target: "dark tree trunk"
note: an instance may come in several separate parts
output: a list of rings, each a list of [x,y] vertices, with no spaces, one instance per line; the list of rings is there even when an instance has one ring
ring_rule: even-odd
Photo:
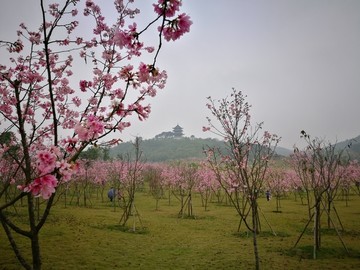
[[[252,204],[252,216],[253,242],[254,253],[255,261],[255,269],[258,270],[260,269],[260,261],[258,251],[257,241],[258,227],[257,228],[258,222],[258,216],[257,205],[256,201],[253,201]]]
[[[321,229],[320,220],[321,214],[320,205],[320,201],[318,201],[315,206],[314,226],[314,243],[313,258],[316,259],[317,257],[317,251],[319,251],[321,247]]]
[[[36,223],[34,199],[30,193],[27,195],[28,201],[28,206],[29,222],[31,231],[30,232],[31,244],[33,267],[34,270],[40,270],[41,268],[41,260],[40,251],[39,238],[39,234],[38,236],[39,231],[36,225]]]

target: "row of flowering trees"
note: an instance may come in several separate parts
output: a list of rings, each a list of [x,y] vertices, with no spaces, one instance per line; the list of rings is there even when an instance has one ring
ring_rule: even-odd
[[[236,204],[246,215],[240,219],[242,223],[253,216],[244,211],[249,207],[249,203],[246,189],[241,189],[232,182],[227,183],[219,181],[233,181],[234,178],[229,177],[229,172],[219,166],[217,173],[205,162],[188,161],[181,161],[166,163],[143,163],[135,154],[135,159],[125,158],[110,161],[82,160],[77,161],[77,174],[60,187],[56,200],[68,201],[68,204],[88,206],[105,200],[106,193],[109,188],[114,187],[117,192],[116,199],[109,203],[115,209],[120,206],[119,218],[121,225],[126,225],[130,215],[134,215],[134,205],[137,191],[145,185],[146,189],[154,198],[156,202],[156,210],[160,201],[168,200],[169,204],[174,197],[179,205],[178,217],[193,217],[197,214],[193,208],[193,198],[195,194],[201,197],[203,206],[206,211],[209,201],[218,202],[223,202],[218,196],[226,197],[226,201]],[[314,189],[309,186],[311,178],[303,181],[294,168],[288,167],[284,168],[271,163],[268,170],[263,179],[262,187],[256,192],[257,198],[263,197],[268,189],[277,202],[276,207],[277,212],[280,206],[280,199],[291,194],[298,194],[300,189],[307,195],[308,199],[307,203],[310,213],[309,220],[313,215],[314,204],[317,198],[312,195]],[[354,162],[338,166],[338,175],[332,181],[332,194],[342,195],[340,191],[353,189],[360,176],[360,165]],[[17,189],[8,189],[5,199],[9,201],[18,194]],[[289,160],[294,165],[298,160],[300,153],[295,153]],[[2,167],[4,172],[3,176],[9,176],[5,170],[9,168],[3,159]],[[7,177],[2,177],[1,185],[7,184]],[[257,225],[259,232],[260,228],[260,219],[258,215]],[[327,202],[328,196],[324,196],[322,202]],[[335,199],[334,195],[330,201],[333,205]]]
[[[108,201],[107,192],[113,186],[117,192],[118,200],[128,197],[129,192],[133,197],[135,191],[142,189],[146,183],[146,189],[155,200],[155,208],[158,209],[160,200],[167,199],[170,205],[173,197],[179,202],[182,208],[179,214],[180,218],[187,214],[182,211],[190,204],[192,194],[199,194],[203,206],[206,211],[210,201],[218,203],[228,203],[231,199],[243,204],[246,200],[245,192],[232,182],[226,183],[226,190],[223,190],[218,178],[231,180],[226,171],[221,171],[218,176],[204,161],[177,161],[166,163],[154,163],[136,162],[128,158],[107,161],[78,159],[77,166],[77,173],[68,181],[58,188],[56,201],[62,200],[66,207],[69,204],[77,206],[91,206],[95,195],[96,203]],[[276,200],[276,212],[281,208],[280,200],[291,195],[297,196],[304,194],[306,200],[305,204],[312,208],[314,198],[311,193],[313,189],[308,181],[303,181],[294,168],[288,167],[281,167],[271,164],[265,176],[262,188],[258,190],[259,197],[265,197],[266,191],[270,191],[272,198]],[[336,198],[344,200],[348,206],[348,196],[352,191],[357,193],[357,184],[360,178],[360,165],[355,160],[345,165],[340,166],[338,173],[342,173],[331,181],[331,188],[328,192],[332,195],[323,198],[331,198],[327,202],[333,202]],[[7,160],[3,158],[1,162],[1,187],[8,186],[11,168]],[[18,194],[17,186],[10,186],[4,196],[4,201],[9,202]],[[292,165],[298,161],[298,155],[293,155],[289,161]],[[131,181],[131,173],[136,169],[136,176]],[[112,206],[118,207],[117,201],[112,201]],[[310,210],[309,218],[313,215]],[[133,191],[128,192],[128,188]]]
[[[226,191],[221,193],[221,183],[217,181],[217,177],[231,180],[225,171],[221,171],[219,176],[203,161],[175,161],[167,163],[147,163],[142,161],[138,167],[136,178],[138,190],[146,183],[148,192],[152,195],[157,202],[155,207],[157,210],[159,200],[167,198],[170,205],[172,198],[185,202],[192,192],[201,195],[202,206],[206,209],[210,199],[214,202],[223,203],[227,194],[227,201],[237,197],[240,202],[244,192],[231,182],[226,184]],[[91,160],[78,160],[78,173],[63,187],[67,187],[68,193],[60,192],[58,196],[66,196],[76,197],[81,193],[82,205],[86,206],[86,198],[92,199],[89,194],[95,195],[104,203],[106,192],[110,187],[114,187],[121,194],[126,193],[126,188],[129,184],[129,175],[132,167],[136,165],[134,160],[127,158],[123,158],[109,161]],[[289,158],[288,166],[279,166],[275,164],[270,164],[261,189],[259,189],[259,195],[265,196],[266,191],[270,191],[272,197],[275,201],[293,194],[296,200],[300,193],[306,196],[306,204],[312,206],[314,198],[310,195],[313,189],[307,179],[302,180],[302,176],[297,173],[298,168],[289,167],[295,166],[299,160],[299,152]],[[331,202],[337,197],[346,201],[346,195],[352,191],[357,193],[357,184],[360,178],[360,164],[356,161],[351,161],[338,167],[337,176],[330,181]],[[7,162],[3,159],[4,182],[6,182],[6,176]],[[276,202],[276,212],[281,208],[280,202]],[[81,205],[77,199],[74,205]],[[87,198],[83,197],[88,192]]]
[[[248,182],[241,182],[242,177],[235,174],[237,167],[229,162],[229,158],[223,153],[215,153],[213,148],[205,152],[210,153],[208,162],[174,162],[167,164],[146,164],[138,176],[141,180],[148,183],[150,192],[156,200],[156,209],[160,199],[165,198],[168,191],[169,204],[171,196],[177,198],[180,203],[179,217],[193,217],[193,194],[196,193],[201,195],[203,205],[206,209],[208,200],[212,196],[218,196],[220,189],[228,200],[234,206],[240,217],[240,222],[248,226],[249,220],[253,224],[251,228],[257,230],[252,232],[257,235],[260,230],[260,219],[258,211],[252,212],[253,199],[256,199],[256,207],[259,208],[257,200],[268,189],[276,199],[277,212],[280,207],[280,198],[291,193],[297,194],[301,192],[306,194],[309,216],[309,223],[314,218],[315,238],[314,252],[320,249],[320,224],[321,213],[327,213],[328,228],[332,227],[337,230],[330,213],[334,212],[341,224],[340,219],[334,204],[335,197],[344,191],[349,194],[351,188],[355,188],[360,176],[360,166],[355,162],[349,162],[343,155],[343,151],[336,151],[333,145],[327,145],[318,139],[309,141],[313,144],[302,151],[296,150],[289,160],[289,164],[286,168],[270,163],[264,172],[264,165],[259,161],[270,162],[262,156],[266,151],[254,144],[248,164],[241,167],[244,175],[249,174]],[[249,194],[247,185],[255,185],[253,193]],[[219,154],[221,162],[216,164]],[[122,164],[115,167],[122,168]],[[119,176],[124,174],[118,171]],[[308,134],[305,138],[309,138]]]

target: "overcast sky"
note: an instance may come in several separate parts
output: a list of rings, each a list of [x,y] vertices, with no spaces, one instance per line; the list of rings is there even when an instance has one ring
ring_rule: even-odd
[[[123,134],[123,139],[128,140],[138,135],[148,139],[164,131],[170,131],[178,124],[184,128],[185,135],[206,138],[212,134],[202,132],[202,127],[207,124],[206,117],[211,115],[206,106],[208,95],[217,100],[228,96],[234,88],[243,91],[252,107],[251,112],[253,123],[264,122],[265,129],[282,137],[281,146],[292,148],[293,144],[301,145],[300,131],[305,130],[314,137],[320,137],[334,142],[352,138],[360,135],[360,0],[354,0],[214,0],[183,0],[183,10],[190,15],[193,22],[191,32],[177,42],[166,43],[158,61],[160,67],[167,70],[169,77],[167,86],[155,99],[151,100],[152,112],[149,119],[144,122],[133,122],[131,128]],[[5,8],[18,1],[3,0],[0,12],[1,33],[9,29],[9,23],[3,24],[9,14],[14,21],[16,9],[12,12]],[[25,16],[32,17],[29,11]]]
[[[333,141],[348,139],[360,135],[360,1],[340,0],[335,1],[307,0],[250,0],[245,1],[237,0],[216,1],[212,0],[183,1],[184,8],[191,15],[193,22],[191,33],[172,46],[167,45],[162,55],[162,61],[169,73],[169,79],[166,91],[161,94],[153,104],[153,111],[150,119],[144,124],[134,126],[133,134],[142,134],[146,137],[154,136],[160,131],[169,130],[177,124],[183,127],[186,135],[209,136],[201,131],[209,112],[205,107],[207,95],[217,99],[225,97],[231,93],[232,87],[243,91],[252,107],[251,112],[254,122],[265,122],[265,129],[282,137],[280,145],[291,148],[295,144],[301,143],[299,136],[302,129],[312,135]]]

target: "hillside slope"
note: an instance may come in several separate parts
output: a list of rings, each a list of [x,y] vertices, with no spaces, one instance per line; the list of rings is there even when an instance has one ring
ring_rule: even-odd
[[[346,152],[347,152],[351,159],[355,159],[360,160],[360,136],[357,136],[357,137],[337,143],[336,147],[337,147],[338,150],[343,150],[344,148]]]
[[[171,138],[155,139],[143,140],[140,145],[141,150],[143,153],[143,157],[146,161],[153,162],[158,162],[174,160],[189,159],[205,159],[204,149],[211,147],[219,148],[222,152],[226,152],[226,147],[224,142],[219,140],[210,138],[206,139],[181,137],[177,139]],[[110,150],[110,156],[114,158],[126,155],[126,154],[134,152],[134,145],[130,142],[124,142]],[[285,148],[278,147],[276,151],[278,155],[285,156],[291,155],[292,151]]]
[[[205,155],[203,150],[209,147],[219,148],[223,151],[226,151],[226,147],[223,141],[217,139],[209,138],[206,139],[182,137],[183,138],[167,138],[143,140],[140,145],[141,150],[143,153],[143,157],[146,161],[153,162],[157,162],[186,159],[204,159]],[[341,150],[345,149],[345,150],[351,159],[356,159],[360,160],[360,135],[358,137],[340,142],[336,144],[337,149]],[[110,149],[110,157],[114,158],[133,153],[134,149],[132,142],[124,142],[117,146]],[[276,151],[277,155],[284,157],[290,156],[293,152],[293,150],[277,146]]]
[[[143,157],[146,161],[153,162],[159,162],[171,160],[190,159],[205,159],[204,150],[208,147],[218,147],[221,149],[225,150],[225,146],[223,142],[215,139],[199,139],[187,138],[183,138],[175,139],[171,138],[143,140],[140,145],[141,150],[143,153]],[[125,142],[115,147],[110,150],[110,157],[116,157],[130,153],[134,152],[134,147],[132,142]]]

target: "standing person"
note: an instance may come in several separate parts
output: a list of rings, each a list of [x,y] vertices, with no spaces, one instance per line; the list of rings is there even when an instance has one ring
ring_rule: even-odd
[[[269,201],[271,196],[271,194],[269,190],[267,190],[266,193],[266,197],[267,201]]]
[[[115,197],[115,190],[112,186],[111,188],[108,192],[108,198],[110,199],[111,203]]]

